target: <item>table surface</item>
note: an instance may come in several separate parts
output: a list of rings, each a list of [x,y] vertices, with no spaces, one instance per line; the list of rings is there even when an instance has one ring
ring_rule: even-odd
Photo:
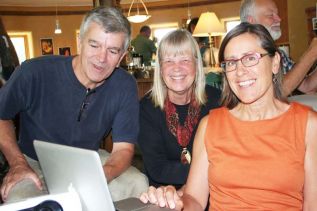
[[[289,97],[288,100],[291,102],[296,101],[303,104],[310,106],[316,111],[317,111],[317,94],[306,95],[306,94],[304,95],[298,95]]]

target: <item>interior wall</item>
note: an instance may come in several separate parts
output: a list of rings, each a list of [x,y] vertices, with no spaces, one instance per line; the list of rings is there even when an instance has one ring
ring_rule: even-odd
[[[2,16],[2,17],[6,30],[11,32],[20,31],[28,31],[32,32],[34,55],[35,57],[42,56],[41,52],[40,41],[41,38],[52,38],[53,42],[54,54],[59,54],[58,48],[63,47],[71,47],[71,54],[77,54],[76,45],[76,30],[79,28],[83,15],[66,15],[64,16],[58,16],[62,30],[62,34],[54,34],[55,24],[55,16]]]
[[[70,47],[72,55],[76,53],[76,30],[79,28],[83,15],[62,15],[57,18],[59,18],[63,33],[59,35],[54,35],[55,20],[55,16],[2,16],[3,22],[7,31],[31,31],[33,38],[34,56],[41,56],[40,38],[52,38],[54,46],[54,54],[58,54],[58,47]],[[306,19],[305,9],[309,7],[315,7],[317,1],[313,0],[303,0],[299,1],[295,0],[288,0],[288,19],[289,35],[290,53],[292,57],[296,62],[306,49],[307,49],[308,45],[307,24]],[[180,27],[182,24],[182,19],[187,19],[187,7],[182,8],[148,11],[152,16],[149,20],[141,24],[136,24],[132,23],[132,39],[136,36],[140,28],[144,24],[150,25],[167,22],[178,22]],[[233,18],[239,16],[239,11],[240,1],[233,1],[235,2],[220,3],[194,7],[190,7],[192,17],[198,16],[203,12],[211,11],[216,13],[219,18]]]
[[[60,22],[62,33],[58,35],[54,34],[55,22],[55,16],[2,16],[5,27],[7,31],[32,31],[34,54],[35,57],[41,56],[40,38],[52,38],[53,40],[54,54],[58,54],[58,48],[63,47],[70,47],[72,55],[76,53],[76,32],[79,28],[83,15],[59,15],[58,18]],[[132,28],[132,38],[134,38],[138,33],[141,26],[145,24],[149,25],[154,24],[158,24],[170,22],[178,22],[181,28],[182,23],[182,19],[187,19],[187,7],[182,8],[149,11],[152,16],[149,20],[141,24],[131,24]],[[239,15],[238,11],[240,3],[239,0],[231,3],[222,3],[206,5],[202,6],[190,7],[192,17],[198,16],[203,12],[211,11],[216,13],[219,18],[237,17]]]
[[[309,43],[308,40],[307,23],[306,18],[305,9],[309,7],[315,7],[316,5],[316,0],[288,0],[288,21],[289,35],[290,53],[291,57],[294,61],[298,61],[300,57],[308,47]]]

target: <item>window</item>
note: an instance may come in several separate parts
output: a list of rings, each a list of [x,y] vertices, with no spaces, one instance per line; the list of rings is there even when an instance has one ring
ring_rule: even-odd
[[[77,53],[78,55],[79,51],[79,45],[80,39],[79,38],[80,34],[80,30],[78,30],[80,29],[76,30],[75,35],[76,33],[75,37],[76,35],[76,46],[77,48],[76,47]]]
[[[165,24],[160,24],[150,25],[150,27],[152,30],[152,35],[157,39],[156,42],[157,43],[159,43],[162,38],[168,33],[171,31],[175,30],[179,28],[178,23],[169,23]]]
[[[13,44],[18,57],[19,61],[20,64],[27,59],[33,58],[33,50],[31,47],[32,40],[31,37],[31,32],[8,32],[8,34]]]
[[[227,20],[225,21],[226,33],[227,33],[236,26],[240,24],[242,22],[239,20]]]

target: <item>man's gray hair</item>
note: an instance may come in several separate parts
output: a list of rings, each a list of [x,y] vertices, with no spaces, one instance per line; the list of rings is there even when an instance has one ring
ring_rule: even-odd
[[[248,22],[248,17],[250,16],[254,17],[254,12],[255,8],[256,0],[242,0],[240,7],[240,18],[241,22]]]
[[[106,33],[123,33],[126,35],[125,42],[123,47],[125,52],[128,47],[130,42],[131,32],[131,28],[130,23],[127,19],[122,13],[121,11],[116,8],[112,7],[97,7],[88,12],[84,18],[81,24],[80,29],[80,33],[79,35],[81,40],[83,39],[89,27],[92,22],[96,23],[103,27]]]

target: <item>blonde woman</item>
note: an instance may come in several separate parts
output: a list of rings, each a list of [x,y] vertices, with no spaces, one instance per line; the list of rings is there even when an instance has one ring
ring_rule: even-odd
[[[220,91],[212,87],[205,86],[205,77],[199,48],[195,40],[189,32],[185,30],[175,30],[163,38],[158,47],[157,56],[157,62],[154,77],[154,81],[152,89],[141,101],[140,106],[140,131],[138,141],[143,156],[145,172],[149,179],[149,184],[156,187],[167,184],[171,184],[180,189],[186,181],[191,161],[193,141],[198,124],[201,118],[207,114],[210,109],[217,107],[220,97]]]
[[[212,110],[209,115],[202,119],[196,134],[194,145],[193,160],[183,196],[177,192],[173,186],[169,186],[156,189],[152,188],[141,196],[143,203],[147,201],[179,210],[204,210],[209,200],[210,203],[209,211],[216,210],[278,210],[307,211],[316,210],[317,204],[317,113],[310,108],[298,103],[289,103],[283,98],[281,86],[281,75],[280,54],[270,34],[262,25],[242,23],[227,34],[220,47],[219,56],[225,75],[222,101],[224,106],[220,108]]]

